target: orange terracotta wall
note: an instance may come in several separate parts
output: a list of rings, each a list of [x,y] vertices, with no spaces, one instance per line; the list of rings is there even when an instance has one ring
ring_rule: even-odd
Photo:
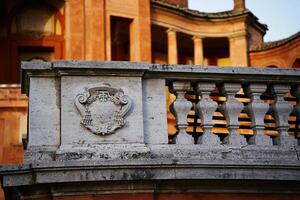
[[[21,163],[23,160],[23,155],[24,153],[22,141],[22,134],[26,134],[27,128],[27,100],[26,96],[21,94],[19,88],[0,88],[0,164],[17,163]]]
[[[255,52],[250,52],[250,65],[253,66],[260,66],[264,67],[271,66],[275,66],[281,68],[291,68],[293,64],[296,60],[298,58],[300,58],[300,37],[299,37],[288,43],[278,47],[266,50]]]
[[[26,134],[27,124],[27,99],[25,95],[21,95],[19,87],[15,88],[0,88],[0,164],[22,163],[23,159],[24,151],[22,143],[22,134]],[[2,190],[0,187],[0,200],[4,200],[4,195]]]
[[[75,0],[73,1],[66,1],[65,6],[65,59],[92,60],[105,60],[105,23],[104,16],[105,0]]]
[[[111,39],[112,41],[110,30],[110,20],[111,16],[127,18],[132,20],[132,23],[130,25],[130,61],[134,61],[151,62],[151,43],[150,39],[151,37],[150,14],[150,0],[111,0],[106,2],[105,7],[106,39],[106,60],[111,60]]]

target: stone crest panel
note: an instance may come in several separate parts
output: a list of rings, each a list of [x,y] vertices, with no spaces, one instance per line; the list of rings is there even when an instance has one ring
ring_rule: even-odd
[[[143,114],[142,91],[142,86],[141,77],[124,77],[102,76],[79,76],[73,77],[69,76],[61,77],[61,146],[88,146],[91,144],[109,144],[144,143],[143,126]]]
[[[102,83],[95,87],[89,87],[85,88],[84,92],[77,95],[75,99],[75,104],[79,112],[82,117],[81,124],[93,133],[97,135],[107,135],[112,134],[118,129],[123,127],[126,122],[124,118],[132,106],[132,101],[129,96],[125,95],[123,90],[120,88],[114,88],[108,83]]]

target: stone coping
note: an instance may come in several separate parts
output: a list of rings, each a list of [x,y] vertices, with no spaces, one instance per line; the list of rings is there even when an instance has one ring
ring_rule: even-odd
[[[280,165],[262,164],[254,164],[250,165],[233,163],[229,164],[225,162],[223,163],[209,163],[201,161],[197,161],[197,163],[192,164],[186,161],[177,162],[171,161],[161,160],[156,163],[143,161],[111,162],[93,162],[89,161],[73,162],[53,162],[34,164],[29,164],[9,166],[2,167],[0,171],[3,181],[3,187],[39,184],[69,182],[111,181],[147,180],[184,180],[188,179],[193,180],[252,180],[300,181],[299,165],[293,164]]]
[[[56,76],[62,75],[64,71],[71,75],[97,75],[97,73],[90,73],[93,72],[100,72],[103,70],[113,70],[142,71],[144,76],[149,76],[154,75],[158,73],[169,73],[169,76],[171,79],[174,73],[182,73],[186,76],[189,76],[189,74],[195,74],[197,75],[202,74],[206,75],[209,74],[238,75],[256,75],[257,78],[262,77],[266,77],[270,78],[276,76],[276,80],[280,81],[279,77],[283,77],[287,76],[300,78],[300,69],[286,69],[280,68],[280,69],[261,67],[231,67],[209,66],[185,65],[154,64],[150,64],[139,62],[111,61],[85,61],[65,60],[60,61],[48,62],[35,61],[33,62],[22,62],[22,70],[25,75],[30,72],[35,72],[44,71]],[[80,74],[77,74],[78,70],[84,71]],[[110,75],[118,76],[117,74],[111,73]]]
[[[61,61],[47,62],[38,61],[30,62],[21,62],[22,72],[22,92],[28,92],[28,80],[30,76],[39,77],[50,77],[73,76],[97,76],[101,75],[108,76],[131,77],[137,76],[145,78],[163,78],[169,80],[180,80],[205,81],[226,82],[234,82],[247,83],[251,82],[272,83],[279,83],[300,84],[300,69],[279,69],[260,67],[230,67],[208,66],[184,65],[152,64],[140,62],[112,61],[91,61],[69,60],[59,60]]]
[[[63,69],[71,71],[77,69],[90,69],[94,70],[98,69],[100,70],[107,69],[112,70],[114,69],[139,70],[151,73],[152,72],[169,72],[192,73],[206,73],[229,74],[254,74],[258,76],[263,75],[267,75],[296,76],[300,76],[300,69],[276,68],[257,67],[225,66],[208,66],[186,65],[155,64],[150,64],[142,62],[113,61],[91,61],[69,60],[62,60],[58,61],[49,62],[37,61],[30,61],[32,62],[23,61],[21,64],[22,69],[24,72],[38,70],[56,70]]]
[[[300,162],[298,157],[299,151],[295,148],[274,148],[258,147],[234,148],[222,147],[213,149],[189,145],[149,145],[148,147],[150,152],[148,157],[128,157],[112,159],[91,160],[94,158],[89,158],[81,160],[55,161],[34,162],[34,163],[14,165],[4,165],[0,167],[0,173],[3,178],[3,182],[4,186],[14,186],[46,183],[102,181],[147,180],[181,180],[185,179],[202,180],[260,180],[293,181],[300,181]],[[85,151],[74,148],[73,151],[69,151],[65,154],[80,154],[87,155]],[[101,152],[101,146],[94,151]],[[123,152],[127,155],[130,154],[123,149]],[[110,152],[116,153],[112,148]],[[131,147],[130,151],[134,151]]]

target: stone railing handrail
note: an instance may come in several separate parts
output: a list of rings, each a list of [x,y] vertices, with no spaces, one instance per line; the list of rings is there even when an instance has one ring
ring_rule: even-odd
[[[299,87],[300,81],[300,70],[294,69],[283,69],[232,67],[224,67],[176,65],[166,65],[126,62],[65,61],[50,62],[23,63],[23,68],[24,80],[23,88],[27,88],[28,77],[49,77],[72,76],[97,76],[140,77],[144,80],[148,80],[149,84],[155,85],[156,80],[160,80],[160,91],[163,91],[165,84],[169,86],[170,92],[176,94],[177,98],[171,106],[171,111],[176,118],[176,126],[178,133],[175,140],[177,144],[194,144],[194,140],[192,136],[186,133],[187,124],[187,116],[193,104],[185,98],[186,91],[192,91],[201,97],[194,109],[199,116],[202,122],[201,126],[203,133],[198,139],[196,143],[211,146],[219,145],[220,143],[232,146],[241,146],[254,144],[264,146],[275,145],[292,146],[298,143],[288,133],[289,126],[288,117],[292,112],[298,122],[300,118],[300,103],[299,105],[300,91]],[[213,122],[212,118],[217,109],[223,114],[226,120],[226,126],[230,133],[221,141],[216,135],[212,133]],[[239,123],[239,116],[243,109],[248,114],[251,120],[251,124],[254,134],[246,138],[238,133]],[[267,113],[274,117],[278,135],[272,137],[265,135],[263,131],[265,127],[264,118]],[[210,98],[210,93],[217,88],[226,99],[221,106]],[[235,98],[236,93],[240,91],[242,87],[245,93],[250,98],[250,102],[245,106]],[[284,96],[292,89],[291,94],[299,101],[295,106],[285,101]],[[264,93],[269,93],[275,100],[270,106],[259,97]],[[147,143],[155,144],[156,139],[152,140],[152,136],[145,131],[143,134]],[[153,93],[157,99],[163,99],[164,92],[160,92],[159,94]],[[147,108],[144,108],[146,111],[144,122],[147,128]],[[166,141],[167,135],[160,134],[164,138],[160,141]],[[147,89],[147,87],[142,88],[144,94]],[[160,116],[164,122],[166,116]],[[154,129],[148,126],[149,130],[153,131]],[[163,106],[159,109],[165,109]],[[156,106],[152,104],[148,106]],[[154,118],[158,116],[151,116]]]
[[[134,62],[130,62],[108,61],[104,62],[98,61],[55,61],[53,62],[23,62],[22,69],[24,75],[33,72],[36,74],[54,75],[58,76],[67,74],[72,75],[95,75],[104,74],[108,71],[114,70],[115,72],[126,71],[130,76],[130,71],[138,71],[142,73],[144,77],[149,78],[157,77],[155,78],[178,79],[196,80],[200,79],[209,81],[212,77],[216,80],[229,81],[246,81],[267,83],[271,82],[282,83],[294,83],[292,84],[300,83],[300,69],[294,69],[255,67],[228,67],[206,66],[184,65],[151,64]],[[123,74],[113,74],[119,76]]]

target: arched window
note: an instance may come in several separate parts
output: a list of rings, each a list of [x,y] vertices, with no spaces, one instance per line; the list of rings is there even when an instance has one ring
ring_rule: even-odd
[[[293,64],[292,68],[300,68],[300,58],[298,58],[298,60],[297,58]]]
[[[11,34],[20,34],[24,35],[32,33],[39,33],[45,35],[43,36],[56,35],[60,35],[62,34],[62,30],[60,22],[56,16],[55,17],[55,12],[51,10],[45,6],[41,5],[38,6],[26,7],[13,18],[10,29]]]
[[[267,66],[267,68],[279,68],[275,65],[269,65],[271,66]]]
[[[1,61],[4,65],[0,66],[0,70],[5,72],[6,76],[0,76],[0,83],[11,84],[20,83],[20,61],[40,60],[49,61],[60,59],[63,59],[64,25],[64,16],[62,11],[64,7],[64,1],[18,1],[9,11],[5,17],[6,24],[5,22],[6,35],[4,44],[0,44],[0,52],[5,55]]]

